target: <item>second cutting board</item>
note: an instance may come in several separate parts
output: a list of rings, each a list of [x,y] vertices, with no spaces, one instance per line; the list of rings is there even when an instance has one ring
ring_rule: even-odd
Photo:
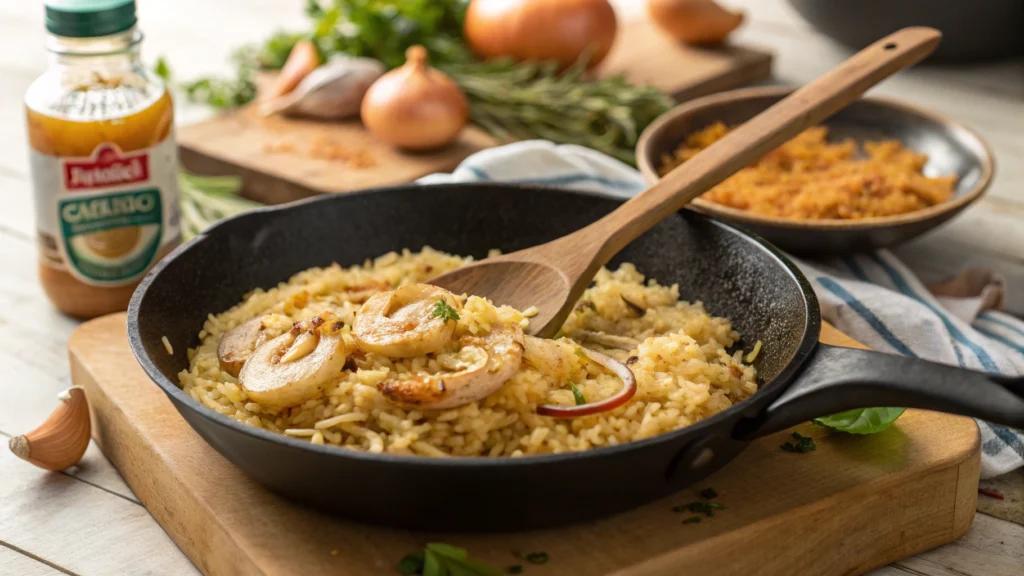
[[[200,123],[181,128],[177,136],[183,165],[195,173],[216,175],[227,174],[242,176],[245,196],[267,204],[278,204],[323,193],[335,193],[408,182],[430,173],[450,171],[471,153],[496,145],[495,141],[481,130],[470,127],[456,143],[437,152],[418,154],[399,152],[377,141],[356,121],[332,123],[275,118],[260,118],[253,110],[244,109]],[[652,28],[645,19],[623,25],[614,49],[602,67],[602,75],[623,74],[634,83],[653,85],[681,101],[758,81],[770,75],[772,57],[768,52],[735,46],[712,49],[698,49],[676,44]]]

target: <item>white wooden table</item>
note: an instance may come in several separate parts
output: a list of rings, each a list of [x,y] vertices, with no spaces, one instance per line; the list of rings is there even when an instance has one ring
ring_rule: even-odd
[[[43,12],[39,0],[6,0],[0,4],[0,271],[0,436],[6,437],[33,428],[53,409],[57,393],[69,385],[65,343],[76,323],[55,312],[46,301],[36,281],[34,229],[21,98],[29,84],[45,67]],[[159,527],[95,446],[91,446],[80,467],[64,473],[44,473],[0,448],[0,575],[49,575],[196,574],[196,570]],[[997,176],[989,195],[952,224],[896,250],[927,282],[969,266],[993,267],[1007,278],[1010,290],[1009,309],[1024,314],[1024,60],[968,68],[924,68],[911,71],[880,86],[876,92],[906,98],[974,127],[990,142],[997,156]],[[144,51],[150,61],[166,54],[180,78],[226,69],[223,59],[239,43],[258,40],[277,28],[302,26],[301,0],[140,0],[140,22],[147,36]],[[1024,527],[979,513],[970,532],[958,542],[897,563],[874,573],[883,576],[938,575],[1019,576],[1024,573]],[[842,60],[846,52],[815,33],[779,0],[743,0],[749,18],[736,40],[775,49],[777,81],[796,84],[806,82]],[[638,8],[642,0],[616,0],[625,13]],[[178,117],[193,116],[191,109]]]

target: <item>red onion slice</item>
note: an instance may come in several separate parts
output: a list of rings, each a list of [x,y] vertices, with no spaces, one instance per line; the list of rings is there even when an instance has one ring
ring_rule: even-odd
[[[622,379],[623,387],[620,391],[609,397],[599,401],[575,406],[565,406],[549,404],[538,406],[536,410],[536,414],[558,418],[574,418],[596,414],[613,410],[629,401],[635,394],[637,390],[636,380],[632,372],[626,365],[600,353],[581,347],[588,358],[610,370]]]

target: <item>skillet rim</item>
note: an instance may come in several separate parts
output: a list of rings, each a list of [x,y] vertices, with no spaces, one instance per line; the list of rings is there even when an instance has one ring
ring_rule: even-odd
[[[320,445],[248,425],[207,408],[187,394],[159,370],[145,349],[139,329],[139,309],[149,288],[172,262],[208,239],[243,221],[268,217],[312,204],[331,202],[414,187],[423,190],[438,188],[493,188],[564,194],[622,202],[628,200],[598,192],[512,182],[455,182],[424,184],[414,183],[363,189],[342,194],[324,194],[284,204],[260,207],[219,221],[200,234],[179,246],[161,260],[147,273],[134,292],[127,310],[127,330],[130,349],[149,379],[165,393],[179,412],[185,407],[211,423],[260,440],[326,457],[352,459],[375,464],[379,463],[434,468],[524,467],[550,465],[561,461],[610,457],[620,452],[674,442],[684,436],[716,427],[722,428],[735,416],[748,418],[763,411],[766,405],[747,415],[758,402],[770,403],[797,374],[817,346],[821,327],[820,305],[808,279],[783,253],[763,238],[695,210],[689,210],[692,216],[733,234],[762,250],[795,281],[803,298],[806,315],[802,338],[789,362],[774,379],[760,385],[752,396],[710,417],[688,426],[640,440],[580,451],[501,458],[474,456],[442,458],[344,450],[332,445]],[[182,415],[194,433],[204,436]],[[689,447],[690,442],[677,449],[677,453]],[[733,438],[731,426],[728,436]]]

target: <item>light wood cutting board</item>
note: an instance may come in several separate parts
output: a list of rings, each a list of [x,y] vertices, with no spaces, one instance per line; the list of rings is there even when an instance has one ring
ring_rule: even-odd
[[[277,204],[328,192],[334,193],[409,182],[430,173],[450,171],[468,155],[497,143],[485,133],[470,126],[456,143],[434,153],[403,153],[374,140],[357,121],[329,123],[278,118],[260,118],[252,109],[243,109],[208,121],[183,127],[177,133],[181,160],[185,168],[201,174],[230,174],[242,176],[245,196],[264,203]],[[614,48],[601,68],[601,74],[622,74],[637,83],[654,85],[681,101],[762,80],[770,74],[772,56],[766,51],[736,46],[713,49],[690,48],[673,42],[658,32],[643,18],[622,26]],[[313,157],[326,154],[335,158]]]
[[[757,440],[732,463],[696,488],[609,519],[558,529],[495,535],[414,533],[357,524],[313,512],[266,492],[201,440],[136,363],[128,347],[124,313],[83,323],[71,336],[69,344],[72,381],[85,387],[92,411],[94,438],[150,512],[194,563],[207,575],[391,575],[400,558],[434,540],[467,548],[473,556],[499,568],[524,563],[524,575],[671,575],[730,576],[739,574],[825,576],[858,574],[959,538],[970,527],[976,507],[980,460],[979,431],[972,419],[910,409],[888,432],[870,436],[841,435],[806,423],[796,429],[816,440],[817,450],[803,455],[784,452],[778,447],[789,438],[789,430]],[[715,488],[725,509],[697,524],[681,524],[689,514],[673,513],[671,507],[698,499],[696,491],[707,486]],[[547,551],[551,561],[540,567],[514,558],[514,551]],[[838,345],[860,346],[828,325],[823,328],[822,341]],[[572,498],[571,487],[550,486],[563,491]]]

